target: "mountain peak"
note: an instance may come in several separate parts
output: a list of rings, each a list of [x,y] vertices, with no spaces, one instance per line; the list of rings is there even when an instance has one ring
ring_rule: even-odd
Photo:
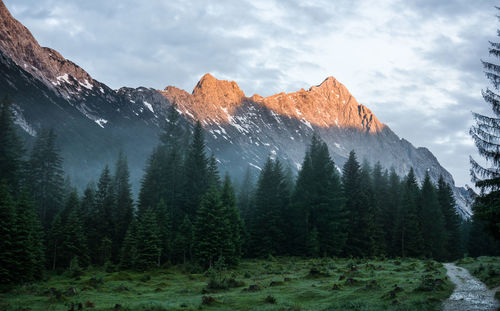
[[[64,58],[61,54],[54,50],[49,48],[41,47],[28,29],[12,16],[2,0],[0,0],[0,51],[13,60],[16,64],[51,88],[55,87],[61,90],[67,94],[71,94],[70,88],[78,89],[82,85],[90,89],[94,81],[87,72],[72,62]]]

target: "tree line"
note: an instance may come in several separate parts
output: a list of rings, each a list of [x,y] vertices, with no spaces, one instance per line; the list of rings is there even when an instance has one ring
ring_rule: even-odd
[[[327,146],[318,135],[313,136],[297,176],[279,160],[268,158],[255,183],[248,169],[237,192],[228,174],[221,178],[214,155],[207,155],[201,124],[197,122],[192,130],[180,124],[180,117],[174,105],[170,109],[157,146],[148,159],[137,202],[133,201],[126,155],[120,152],[113,169],[106,165],[97,182],[91,182],[81,194],[65,179],[54,130],[44,130],[39,133],[30,152],[26,151],[15,130],[13,114],[8,100],[2,100],[0,120],[0,280],[5,284],[29,281],[39,278],[45,269],[66,269],[77,266],[102,266],[108,269],[132,269],[145,270],[169,264],[193,264],[203,269],[212,267],[217,262],[235,266],[242,257],[290,256],[427,257],[442,260],[456,259],[469,251],[465,244],[464,232],[474,232],[478,227],[471,224],[464,226],[455,211],[455,204],[451,188],[441,177],[435,186],[427,174],[421,186],[412,170],[403,178],[377,164],[372,167],[367,162],[359,163],[353,151],[340,171],[330,156]],[[475,252],[482,254],[493,249],[492,242]]]

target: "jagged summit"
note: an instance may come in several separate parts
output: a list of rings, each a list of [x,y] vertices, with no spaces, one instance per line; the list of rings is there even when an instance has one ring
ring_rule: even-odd
[[[257,94],[248,98],[234,81],[219,80],[207,73],[202,77],[193,90],[192,94],[171,86],[160,92],[170,101],[174,102],[187,114],[206,123],[217,122],[229,122],[236,108],[250,101],[263,106],[277,113],[308,122],[320,127],[339,127],[356,129],[373,133],[381,131],[384,126],[369,109],[357,102],[344,85],[339,82],[332,76],[328,77],[319,85],[310,87],[307,91],[303,89],[292,93],[279,93],[265,98]]]
[[[22,68],[36,77],[50,88],[55,88],[67,95],[73,94],[78,89],[84,88],[91,89],[96,83],[88,73],[76,64],[66,59],[58,52],[50,48],[40,46],[37,41],[29,30],[11,15],[4,3],[0,0],[0,50]]]

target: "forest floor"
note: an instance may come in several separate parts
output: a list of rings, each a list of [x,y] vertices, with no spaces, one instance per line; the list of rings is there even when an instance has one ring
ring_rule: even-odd
[[[95,269],[87,270],[79,277],[70,277],[68,272],[60,274],[47,275],[46,280],[28,285],[20,286],[7,293],[0,294],[0,310],[78,310],[80,306],[84,310],[273,310],[364,310],[441,310],[444,300],[450,296],[454,287],[447,277],[444,266],[436,261],[414,259],[396,260],[314,259],[303,259],[286,257],[263,260],[243,260],[237,268],[226,270],[209,277],[207,273],[192,273],[189,266],[180,265],[142,273],[131,271],[105,272]]]

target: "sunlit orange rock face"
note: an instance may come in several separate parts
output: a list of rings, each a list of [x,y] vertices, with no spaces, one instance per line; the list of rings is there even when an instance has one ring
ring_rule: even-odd
[[[308,91],[303,89],[292,93],[281,93],[266,97],[255,95],[248,98],[234,81],[225,81],[216,79],[209,74],[205,74],[190,94],[183,90],[170,86],[159,92],[171,102],[175,102],[183,113],[193,119],[198,119],[205,124],[216,123],[229,123],[236,108],[250,101],[254,102],[270,109],[276,113],[308,122],[314,125],[322,127],[332,127],[351,128],[373,133],[379,132],[385,127],[368,108],[358,103],[345,86],[332,77],[328,77],[320,85],[311,87]]]
[[[24,26],[12,16],[4,4],[2,0],[0,0],[0,50],[5,52],[15,63],[48,85],[58,85],[63,80],[71,79],[70,76],[74,78],[83,85],[90,86],[94,81],[87,72],[72,62],[64,58],[61,54],[54,50],[46,47],[41,47],[28,29]]]

